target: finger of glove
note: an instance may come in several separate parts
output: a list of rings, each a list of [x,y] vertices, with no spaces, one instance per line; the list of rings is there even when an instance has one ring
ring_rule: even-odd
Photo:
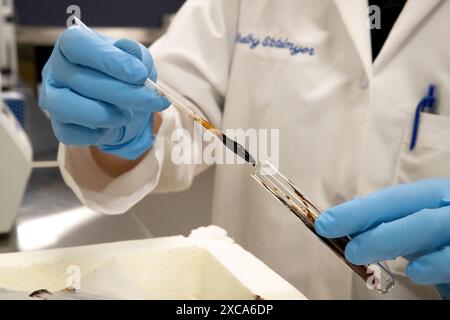
[[[405,271],[407,276],[416,283],[424,285],[450,283],[450,247],[446,247],[438,251],[419,257],[408,264]]]
[[[131,55],[140,61],[144,64],[148,71],[148,76],[151,80],[156,81],[157,79],[157,74],[152,57],[149,50],[141,44],[133,40],[127,39],[121,39],[115,42],[114,41],[114,46],[119,49]]]
[[[71,28],[64,31],[59,37],[58,41],[59,49],[67,60],[74,64],[85,66],[99,71],[121,81],[131,84],[142,85],[148,76],[149,73],[146,67],[140,60],[115,46],[111,41],[107,41],[103,38],[94,33],[87,32],[79,28]]]
[[[321,214],[317,220],[315,226],[318,233],[325,237],[332,238],[336,238],[353,234],[357,234],[375,227],[381,223],[393,221],[411,214],[424,208],[439,208],[442,204],[442,199],[450,193],[450,184],[449,180],[441,179],[443,180],[426,180],[415,183],[396,186],[388,188],[342,204],[328,210]]]
[[[58,67],[52,68],[52,79],[58,86],[69,88],[73,91],[85,97],[106,102],[125,109],[154,112],[159,112],[166,108],[167,104],[155,93],[148,90],[143,86],[134,85],[118,80],[96,70],[83,66],[70,63],[61,55],[55,55],[56,64]]]
[[[361,234],[349,242],[345,250],[346,258],[351,262],[358,265],[372,263],[409,255],[416,253],[440,248],[450,243],[450,234],[448,231],[450,228],[450,208],[444,207],[436,209],[425,209],[403,218],[388,223],[384,223],[376,227]]]
[[[67,124],[59,122],[55,120],[51,119],[51,124],[55,135],[58,140],[64,144],[68,145],[85,146],[94,146],[101,145],[105,143],[114,143],[120,139],[120,128],[110,129],[92,129],[85,127],[73,124]]]
[[[50,113],[52,119],[62,123],[78,125],[92,129],[103,128],[116,128],[124,126],[130,121],[131,113],[126,110],[122,110],[111,104],[101,101],[87,98],[80,95],[67,88],[59,88],[49,83],[43,85],[42,91],[45,91],[45,100],[40,102],[45,105],[45,109]]]
[[[140,60],[145,65],[149,72],[149,78],[156,83],[157,79],[157,72],[154,63],[153,59],[148,49],[141,44],[135,41],[127,39],[121,39],[113,43],[116,47],[134,56]],[[153,89],[148,89],[153,94],[155,98],[159,98],[157,105],[165,106],[166,107],[170,106],[170,101],[164,97],[160,95]]]

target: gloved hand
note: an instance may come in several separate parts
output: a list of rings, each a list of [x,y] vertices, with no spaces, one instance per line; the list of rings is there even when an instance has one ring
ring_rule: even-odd
[[[367,264],[396,258],[402,256],[410,261],[406,269],[406,275],[416,283],[426,285],[434,284],[444,298],[450,298],[450,180],[436,179],[391,187],[371,194],[365,197],[355,199],[328,210],[319,216],[315,224],[316,231],[321,235],[328,238],[336,238],[349,235],[353,238],[346,247],[345,254],[347,259],[352,263],[358,265]]]
[[[94,32],[92,33],[74,27],[66,30],[59,36],[52,53],[42,72],[42,84],[39,103],[41,107],[49,113],[55,135],[63,144],[82,146],[96,146],[103,151],[128,159],[136,159],[150,149],[154,142],[152,131],[153,113],[161,111],[170,105],[169,101],[143,86],[147,76],[156,81],[157,76],[152,58],[147,48],[132,40],[114,40]]]

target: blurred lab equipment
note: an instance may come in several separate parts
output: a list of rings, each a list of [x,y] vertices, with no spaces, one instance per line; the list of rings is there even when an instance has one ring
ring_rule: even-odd
[[[18,66],[14,22],[13,24],[14,11],[13,0],[1,0],[0,3],[0,65],[2,77],[2,84],[3,90],[16,86],[18,79]]]
[[[2,149],[0,157],[0,200],[2,208],[0,218],[0,234],[8,233],[12,228],[19,210],[23,196],[25,192],[32,166],[32,148],[26,133],[23,128],[24,120],[24,110],[23,97],[18,93],[10,90],[17,86],[18,77],[16,45],[15,40],[15,31],[13,21],[13,2],[10,0],[2,0],[0,3],[0,65],[1,69],[0,80],[0,145]],[[2,95],[1,90],[7,91]]]
[[[16,118],[17,120],[24,129],[25,125],[25,98],[23,94],[19,92],[15,91],[9,91],[7,92],[3,92],[2,97],[3,101],[13,114]]]
[[[21,125],[9,109],[0,102],[0,145],[2,149],[0,157],[0,200],[1,204],[0,227],[0,233],[6,233],[10,231],[12,227],[19,209],[27,184],[31,172],[32,164],[32,149],[28,138]]]

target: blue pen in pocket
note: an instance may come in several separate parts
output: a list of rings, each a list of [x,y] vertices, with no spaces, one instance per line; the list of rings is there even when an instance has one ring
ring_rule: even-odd
[[[434,84],[430,84],[428,90],[428,94],[424,97],[420,101],[416,108],[413,124],[413,128],[412,133],[410,145],[409,147],[410,151],[414,150],[417,142],[418,134],[420,125],[420,121],[421,113],[426,111],[433,112],[435,108],[436,102],[436,87]]]

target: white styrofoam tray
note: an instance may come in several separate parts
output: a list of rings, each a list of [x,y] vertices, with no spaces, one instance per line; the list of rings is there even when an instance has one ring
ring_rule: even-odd
[[[39,289],[44,289],[54,292],[73,286],[81,292],[112,299],[306,299],[301,293],[251,254],[243,249],[227,236],[224,230],[214,226],[193,230],[189,237],[179,236],[102,244],[70,248],[0,254],[0,288],[15,291],[20,291],[27,294]]]

